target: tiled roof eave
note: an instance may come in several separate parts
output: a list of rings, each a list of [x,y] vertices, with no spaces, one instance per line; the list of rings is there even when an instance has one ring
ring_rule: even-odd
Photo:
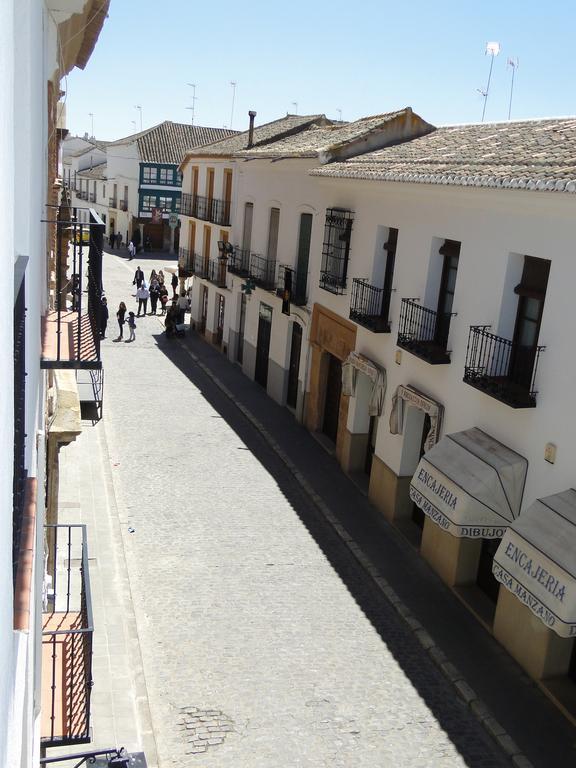
[[[453,186],[463,186],[481,188],[493,188],[545,192],[563,192],[572,193],[576,192],[576,179],[559,179],[551,177],[546,179],[538,179],[527,177],[510,177],[498,178],[493,176],[469,175],[424,174],[392,171],[388,172],[363,170],[353,168],[334,171],[329,168],[311,169],[309,175],[327,178],[337,178],[376,181],[385,181]]]

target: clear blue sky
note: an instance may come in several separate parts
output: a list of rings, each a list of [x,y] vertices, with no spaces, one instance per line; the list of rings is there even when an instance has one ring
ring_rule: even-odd
[[[487,41],[499,41],[502,51],[495,60],[485,120],[507,119],[511,70],[506,66],[508,57],[518,58],[512,118],[576,115],[576,57],[574,51],[576,4],[570,0],[436,0],[342,2],[338,0],[288,0],[284,3],[181,0],[112,0],[109,15],[85,71],[75,70],[67,77],[67,121],[71,133],[91,132],[90,112],[94,113],[94,134],[101,139],[116,139],[140,129],[140,116],[134,105],[141,104],[144,129],[165,120],[190,122],[193,90],[186,83],[197,83],[195,124],[219,127],[230,126],[232,99],[231,81],[237,81],[233,128],[247,129],[249,108],[258,111],[257,123],[269,121],[297,109],[299,114],[325,113],[328,117],[351,120],[409,105],[426,120],[438,124],[480,121],[483,99],[476,89],[485,89],[490,59],[483,54]]]

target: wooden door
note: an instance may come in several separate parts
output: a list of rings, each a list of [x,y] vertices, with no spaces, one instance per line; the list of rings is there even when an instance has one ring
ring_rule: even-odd
[[[232,190],[232,170],[226,169],[224,171],[224,183],[223,187],[224,205],[224,217],[226,222],[229,223],[230,221],[231,202]]]
[[[341,360],[329,354],[328,372],[326,384],[324,412],[322,431],[332,442],[336,443],[338,430],[340,404],[342,384],[342,371]]]
[[[292,332],[290,358],[288,376],[287,405],[293,408],[297,407],[298,385],[298,378],[300,366],[302,335],[302,327],[297,323],[292,323]]]
[[[206,225],[205,224],[203,235],[203,254],[204,274],[207,275],[208,271],[210,255],[211,239],[211,227]]]
[[[265,388],[267,384],[269,355],[269,351],[272,320],[272,308],[262,303],[260,308],[256,356],[255,381]]]
[[[446,240],[440,251],[444,258],[437,309],[437,314],[434,343],[446,350],[450,325],[458,266],[460,249],[460,243],[456,241]]]

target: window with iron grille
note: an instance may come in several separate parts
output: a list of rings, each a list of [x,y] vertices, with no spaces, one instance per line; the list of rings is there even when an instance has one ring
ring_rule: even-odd
[[[351,235],[354,213],[348,210],[332,208],[326,210],[325,229],[322,256],[322,264],[320,278],[320,287],[335,293],[343,293],[346,285]]]

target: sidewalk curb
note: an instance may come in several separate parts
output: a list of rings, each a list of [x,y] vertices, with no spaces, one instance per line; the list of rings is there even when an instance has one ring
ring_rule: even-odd
[[[238,403],[233,393],[183,341],[177,340],[180,346],[227,398],[231,400],[267,443],[280,459],[306,494],[326,519],[357,561],[370,576],[377,587],[403,620],[437,667],[451,684],[454,690],[472,712],[503,752],[515,768],[535,768],[466,681],[458,669],[454,666],[386,580],[334,515],[328,506],[314,490],[295,465],[264,426],[245,405]]]
[[[119,565],[125,576],[128,592],[128,599],[123,595],[124,609],[129,641],[132,648],[132,668],[135,693],[136,715],[142,743],[141,745],[146,757],[148,768],[158,768],[159,764],[156,741],[149,704],[148,693],[140,647],[136,618],[133,606],[132,593],[126,558],[126,550],[118,513],[119,507],[115,476],[111,469],[111,462],[108,444],[108,438],[105,421],[101,420],[101,433],[98,437],[103,460],[103,471],[106,484],[106,491],[113,524],[117,529],[117,539],[120,543],[122,561]]]

